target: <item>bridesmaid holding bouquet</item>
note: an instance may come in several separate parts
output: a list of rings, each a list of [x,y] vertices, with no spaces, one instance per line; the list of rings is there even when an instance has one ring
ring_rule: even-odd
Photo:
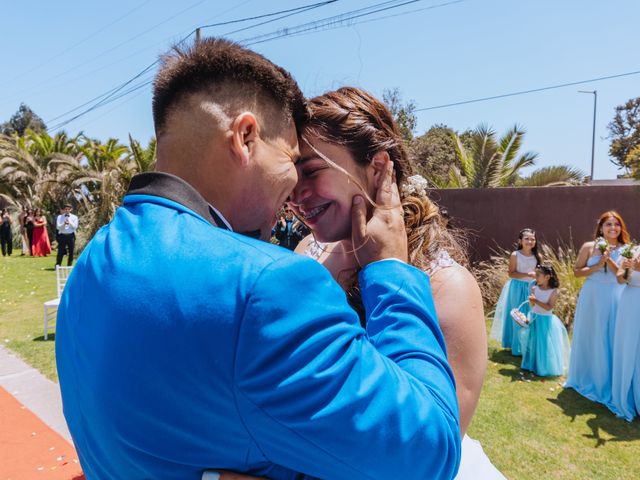
[[[640,247],[636,247],[633,251],[629,245],[628,250],[632,254],[630,259],[623,253],[623,259],[617,274],[618,282],[624,285],[618,304],[614,337],[612,365],[612,401],[609,407],[614,414],[629,421],[640,414]]]
[[[616,211],[606,211],[599,217],[593,241],[587,242],[580,249],[574,270],[575,276],[587,278],[579,294],[575,313],[573,337],[568,377],[565,386],[574,389],[586,398],[607,405],[611,404],[611,378],[612,348],[617,305],[623,288],[616,280],[621,254],[621,248],[631,240],[622,217]]]

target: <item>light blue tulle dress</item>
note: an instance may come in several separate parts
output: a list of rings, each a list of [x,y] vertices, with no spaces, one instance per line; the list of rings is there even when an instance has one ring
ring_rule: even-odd
[[[640,271],[631,271],[627,285],[623,289],[618,304],[614,336],[612,367],[612,401],[609,408],[618,416],[630,421],[636,416],[640,415]]]
[[[611,403],[611,371],[613,337],[615,326],[616,311],[623,286],[617,283],[615,273],[609,267],[607,272],[601,269],[591,274],[586,280],[579,294],[575,313],[569,371],[565,387],[572,388],[588,399],[608,405]],[[620,257],[620,247],[611,251],[610,258],[618,264]],[[599,262],[601,255],[596,255],[588,259],[587,266],[593,266]]]
[[[502,348],[511,348],[513,355],[517,356],[521,355],[521,336],[520,332],[521,328],[510,316],[511,309],[520,307],[520,309],[523,313],[528,314],[530,308],[528,303],[522,304],[528,298],[530,286],[533,280],[509,279],[503,288],[496,306],[493,323],[490,334],[491,337],[501,342]],[[519,251],[516,251],[516,272],[525,274],[534,271],[538,260],[533,256],[528,257],[524,255]]]
[[[539,376],[557,376],[564,375],[568,367],[570,351],[568,334],[560,319],[549,310],[544,309],[538,305],[534,305],[529,314],[530,324],[528,328],[523,328],[521,333],[522,345],[522,359],[521,368],[533,372]],[[555,290],[550,288],[543,290],[534,285],[532,292],[538,300],[547,303]]]

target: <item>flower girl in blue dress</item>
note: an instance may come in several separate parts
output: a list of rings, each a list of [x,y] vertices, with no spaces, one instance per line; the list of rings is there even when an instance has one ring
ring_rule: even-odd
[[[618,282],[624,285],[618,304],[614,336],[612,366],[612,400],[610,408],[616,415],[630,421],[636,416],[640,415],[640,247],[636,247],[632,259],[625,258],[621,263],[617,276]]]
[[[492,337],[501,342],[503,348],[511,348],[513,356],[521,356],[520,333],[521,327],[510,317],[510,309],[517,308],[527,301],[530,285],[535,277],[535,268],[541,262],[537,249],[536,232],[530,228],[521,229],[518,237],[517,250],[512,253],[509,260],[509,279],[503,288],[496,306],[491,332]],[[529,307],[526,303],[520,309],[524,314],[528,313]]]
[[[536,283],[532,285],[529,300],[531,310],[529,314],[530,327],[522,329],[522,359],[521,368],[532,372],[539,376],[558,376],[563,375],[568,367],[569,355],[569,339],[566,329],[560,320],[552,311],[558,295],[559,280],[553,266],[544,264],[536,267]]]
[[[579,251],[574,271],[576,276],[587,277],[579,294],[576,308],[569,371],[565,387],[573,388],[579,393],[589,399],[607,405],[611,404],[612,348],[617,305],[623,287],[616,280],[621,247],[629,241],[629,235],[622,218],[616,211],[608,211],[601,215],[597,224],[594,241],[586,242]]]

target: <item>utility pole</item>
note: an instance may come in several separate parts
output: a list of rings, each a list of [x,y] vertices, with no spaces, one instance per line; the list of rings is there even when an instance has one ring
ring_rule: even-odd
[[[591,184],[594,179],[594,155],[595,141],[596,119],[597,97],[597,90],[593,91],[579,91],[579,93],[586,93],[593,94],[594,96],[593,122],[592,137],[591,160]]]
[[[198,26],[195,31],[195,42],[196,44],[200,43],[201,39],[201,30]]]

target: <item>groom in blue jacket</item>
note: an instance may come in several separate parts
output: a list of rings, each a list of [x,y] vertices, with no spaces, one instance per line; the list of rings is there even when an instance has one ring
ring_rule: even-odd
[[[305,119],[303,96],[290,75],[261,56],[224,39],[207,39],[185,50],[176,50],[164,57],[154,85],[153,113],[157,139],[157,172],[136,175],[111,223],[100,230],[86,247],[73,270],[61,300],[56,333],[56,357],[66,419],[87,479],[199,479],[205,469],[223,469],[276,479],[313,478],[340,479],[453,478],[459,465],[460,441],[455,387],[434,309],[428,276],[406,264],[407,246],[401,209],[390,163],[380,184],[376,209],[366,207],[361,197],[355,197],[353,209],[354,241],[362,267],[359,279],[367,322],[364,330],[341,290],[321,264],[261,240],[269,237],[276,213],[297,183],[296,162],[299,156],[296,128]]]

